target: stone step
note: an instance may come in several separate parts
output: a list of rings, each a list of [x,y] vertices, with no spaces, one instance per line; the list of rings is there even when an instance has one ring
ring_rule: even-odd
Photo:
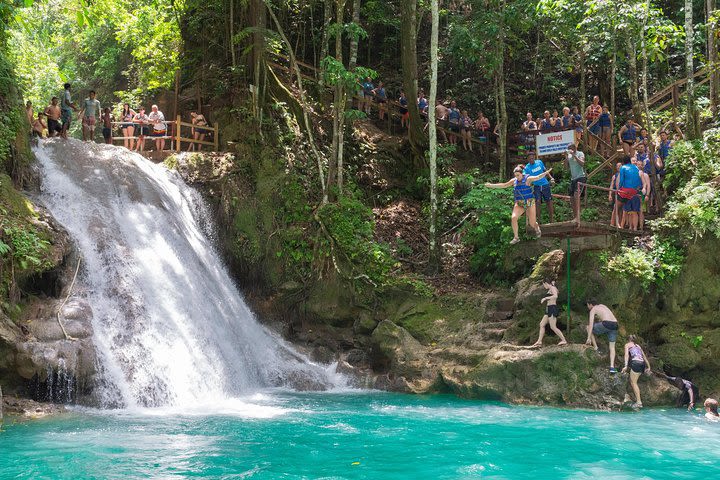
[[[514,298],[499,298],[495,303],[497,309],[503,311],[514,311],[515,302]]]
[[[506,329],[502,328],[496,328],[492,329],[483,329],[481,332],[483,339],[500,341],[503,339]]]
[[[499,311],[493,311],[488,313],[488,318],[489,318],[493,321],[500,321],[510,319],[513,317],[514,313],[512,310],[507,311],[503,310]]]
[[[478,330],[504,328],[509,328],[514,322],[511,318],[506,320],[496,321],[482,322],[477,325]]]

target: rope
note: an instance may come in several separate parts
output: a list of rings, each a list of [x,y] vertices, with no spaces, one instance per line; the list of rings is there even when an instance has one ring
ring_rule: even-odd
[[[76,268],[68,293],[66,297],[58,309],[56,316],[57,316],[57,321],[67,341],[68,340],[77,340],[73,337],[69,336],[62,322],[61,317],[61,312],[63,308],[69,299],[72,294],[73,287],[77,277],[79,270],[81,262],[81,258],[78,258],[78,262]]]

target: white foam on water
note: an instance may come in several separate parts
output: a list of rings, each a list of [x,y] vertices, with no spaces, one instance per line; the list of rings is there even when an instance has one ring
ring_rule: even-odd
[[[70,140],[55,139],[42,142],[34,151],[41,167],[42,187],[39,199],[67,230],[76,243],[82,256],[80,293],[93,309],[94,341],[98,351],[100,376],[96,390],[102,405],[123,407],[134,410],[150,407],[204,408],[211,405],[229,411],[250,411],[252,415],[276,415],[278,411],[263,407],[252,414],[252,404],[233,404],[234,399],[266,387],[332,388],[346,383],[343,378],[328,367],[312,363],[276,335],[259,324],[241,296],[209,238],[205,227],[213,224],[200,195],[171,172],[124,148]]]

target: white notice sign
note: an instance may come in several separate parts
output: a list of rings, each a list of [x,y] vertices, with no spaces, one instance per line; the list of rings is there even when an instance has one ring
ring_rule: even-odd
[[[567,148],[567,146],[575,142],[575,132],[571,130],[557,132],[536,134],[536,151],[538,156],[543,156],[563,153]]]

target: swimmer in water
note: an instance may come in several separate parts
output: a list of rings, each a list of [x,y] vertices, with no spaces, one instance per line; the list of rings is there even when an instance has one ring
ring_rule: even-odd
[[[718,401],[715,399],[709,398],[705,400],[704,405],[706,411],[705,416],[708,419],[714,421],[720,421],[720,416],[718,413]]]
[[[546,302],[546,312],[541,321],[538,340],[530,347],[538,347],[542,346],[542,342],[545,332],[545,326],[549,323],[551,329],[560,339],[559,345],[566,345],[567,342],[563,334],[556,324],[559,311],[557,304],[558,290],[553,279],[546,278],[543,282],[543,286],[547,291],[547,296],[541,299],[540,304]]]

